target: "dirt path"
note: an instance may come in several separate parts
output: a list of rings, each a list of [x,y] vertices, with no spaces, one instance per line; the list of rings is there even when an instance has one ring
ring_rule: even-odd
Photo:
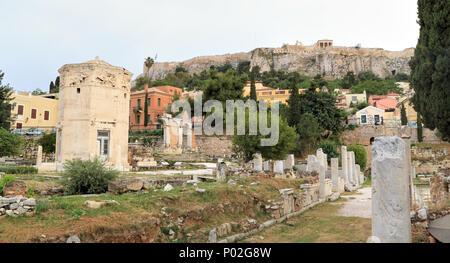
[[[371,210],[372,202],[371,198],[372,188],[370,187],[367,187],[356,190],[356,194],[342,196],[342,198],[346,198],[348,200],[344,203],[343,207],[338,210],[336,215],[340,216],[353,217],[371,218]]]

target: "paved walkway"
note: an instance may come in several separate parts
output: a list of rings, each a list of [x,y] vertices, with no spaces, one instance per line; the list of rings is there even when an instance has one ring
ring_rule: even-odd
[[[372,202],[371,198],[372,188],[370,187],[367,187],[356,190],[358,194],[342,196],[342,198],[348,199],[344,204],[344,205],[337,213],[338,216],[355,217],[371,218],[371,208]]]

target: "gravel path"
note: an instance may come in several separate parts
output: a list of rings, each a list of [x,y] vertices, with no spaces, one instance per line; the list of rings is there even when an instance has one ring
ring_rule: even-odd
[[[371,218],[371,207],[372,203],[371,196],[372,191],[371,187],[366,187],[357,190],[357,193],[361,193],[361,194],[342,196],[342,198],[348,199],[344,204],[344,205],[339,211],[338,209],[337,215],[342,216],[352,217],[356,217]]]

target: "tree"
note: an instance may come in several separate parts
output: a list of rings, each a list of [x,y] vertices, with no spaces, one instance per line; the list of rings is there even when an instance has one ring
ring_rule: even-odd
[[[436,0],[432,1],[422,0],[418,0],[418,22],[420,26],[420,33],[414,56],[410,61],[411,75],[410,77],[411,85],[415,92],[412,100],[415,110],[421,114],[424,125],[428,128],[433,129],[437,128],[442,135],[443,140],[450,140],[450,90],[448,86],[450,82],[450,37],[449,30],[450,2],[447,0]]]
[[[406,112],[405,106],[402,103],[401,110],[401,125],[407,125],[408,123]]]
[[[147,57],[145,61],[145,65],[148,71],[154,64],[154,59],[150,57]]]
[[[254,69],[253,68],[250,74],[250,80],[251,84],[250,89],[250,99],[251,99],[256,101],[257,99],[256,89],[255,82],[255,75],[256,73]]]
[[[5,129],[1,127],[0,128],[0,157],[7,156],[12,156],[20,154],[20,150],[19,150],[22,144],[22,142],[21,138],[17,135],[11,133]]]
[[[403,91],[396,83],[395,80],[391,79],[386,79],[388,80],[375,81],[377,80],[369,80],[363,81],[359,83],[351,88],[352,93],[358,93],[360,94],[366,91],[368,97],[372,95],[385,95],[391,92],[394,92],[402,95]]]
[[[4,73],[0,70],[0,129],[1,127],[8,130],[9,130],[10,126],[11,108],[10,101],[11,103],[12,97],[12,93],[13,93],[12,89],[9,85],[9,84],[4,85],[3,86],[2,81],[4,77]]]
[[[306,153],[313,151],[317,145],[322,133],[322,129],[321,129],[317,120],[312,113],[305,113],[300,116],[296,128],[297,133],[299,136],[299,141],[296,147],[295,152],[297,156],[302,156]]]
[[[339,157],[339,153],[337,149],[337,143],[333,141],[331,141],[325,140],[327,141],[323,141],[320,143],[318,148],[322,148],[323,151],[326,155],[327,153],[327,161],[330,162],[331,162],[331,158],[337,158]]]
[[[423,131],[422,122],[421,118],[420,113],[417,113],[417,137],[419,142],[422,142],[423,140]]]
[[[326,130],[333,132],[340,132],[342,129],[343,115],[341,114],[341,110],[335,107],[335,97],[329,93],[323,92],[317,92],[309,90],[299,96],[299,100],[298,111],[302,114],[306,113],[310,113],[318,120],[319,126]],[[298,121],[294,124],[297,126]]]
[[[248,79],[241,76],[236,75],[234,70],[228,70],[225,74],[219,73],[214,70],[210,73],[211,77],[205,81],[204,86],[203,101],[212,100],[217,100],[223,102],[227,100],[233,100],[242,99],[243,88]]]
[[[53,81],[51,81],[49,87],[49,93],[53,93],[53,92],[55,89],[55,83],[54,85]]]
[[[358,74],[358,78],[360,82],[370,80],[381,81],[381,79],[371,71],[369,70],[367,71],[361,72]]]
[[[50,134],[45,134],[38,140],[38,144],[42,146],[42,149],[44,153],[48,154],[55,153],[56,145],[56,133],[48,133]]]
[[[32,95],[42,95],[47,93],[45,92],[38,88],[39,89],[35,89],[32,93]]]
[[[234,152],[240,156],[243,160],[247,162],[253,159],[253,155],[256,153],[261,153],[262,157],[266,159],[279,160],[284,159],[288,153],[292,151],[295,147],[298,136],[296,133],[294,128],[290,127],[284,119],[280,118],[279,127],[279,138],[278,143],[274,146],[261,146],[261,139],[270,137],[268,136],[263,136],[258,133],[258,135],[237,135],[233,136],[232,143],[233,143],[232,147]],[[246,134],[248,134],[248,126],[249,128],[248,115],[246,118]],[[270,118],[268,118],[268,122],[270,123]],[[267,115],[270,117],[270,114]]]
[[[349,89],[354,86],[358,84],[358,80],[353,71],[349,71],[344,77],[342,80],[342,87],[345,89]]]
[[[148,94],[146,91],[145,95],[144,110],[144,126],[147,127],[148,125],[149,120],[148,111]],[[149,87],[151,84],[152,83],[148,83]]]
[[[239,63],[237,68],[236,70],[238,75],[247,74],[251,73],[250,72],[250,68],[251,62],[249,61],[243,61]]]

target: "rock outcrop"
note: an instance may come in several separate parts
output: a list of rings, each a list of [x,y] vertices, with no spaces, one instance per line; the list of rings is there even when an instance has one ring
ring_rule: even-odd
[[[290,45],[286,45],[281,48],[257,48],[247,53],[241,53],[211,56],[196,57],[182,62],[156,62],[149,71],[144,64],[144,73],[137,77],[146,75],[156,79],[164,78],[167,74],[175,72],[176,67],[180,65],[184,67],[190,74],[199,73],[204,70],[208,70],[212,66],[221,66],[229,62],[235,69],[241,61],[250,61],[251,66],[259,66],[262,72],[269,71],[272,64],[275,70],[284,70],[288,72],[298,72],[310,76],[321,74],[330,79],[337,78],[342,78],[349,70],[358,73],[364,71],[370,70],[382,78],[393,74],[404,73],[410,74],[410,69],[408,63],[410,59],[414,54],[414,48],[409,48],[402,51],[389,51],[378,48],[340,47],[335,46],[324,48],[320,48],[316,46]]]

